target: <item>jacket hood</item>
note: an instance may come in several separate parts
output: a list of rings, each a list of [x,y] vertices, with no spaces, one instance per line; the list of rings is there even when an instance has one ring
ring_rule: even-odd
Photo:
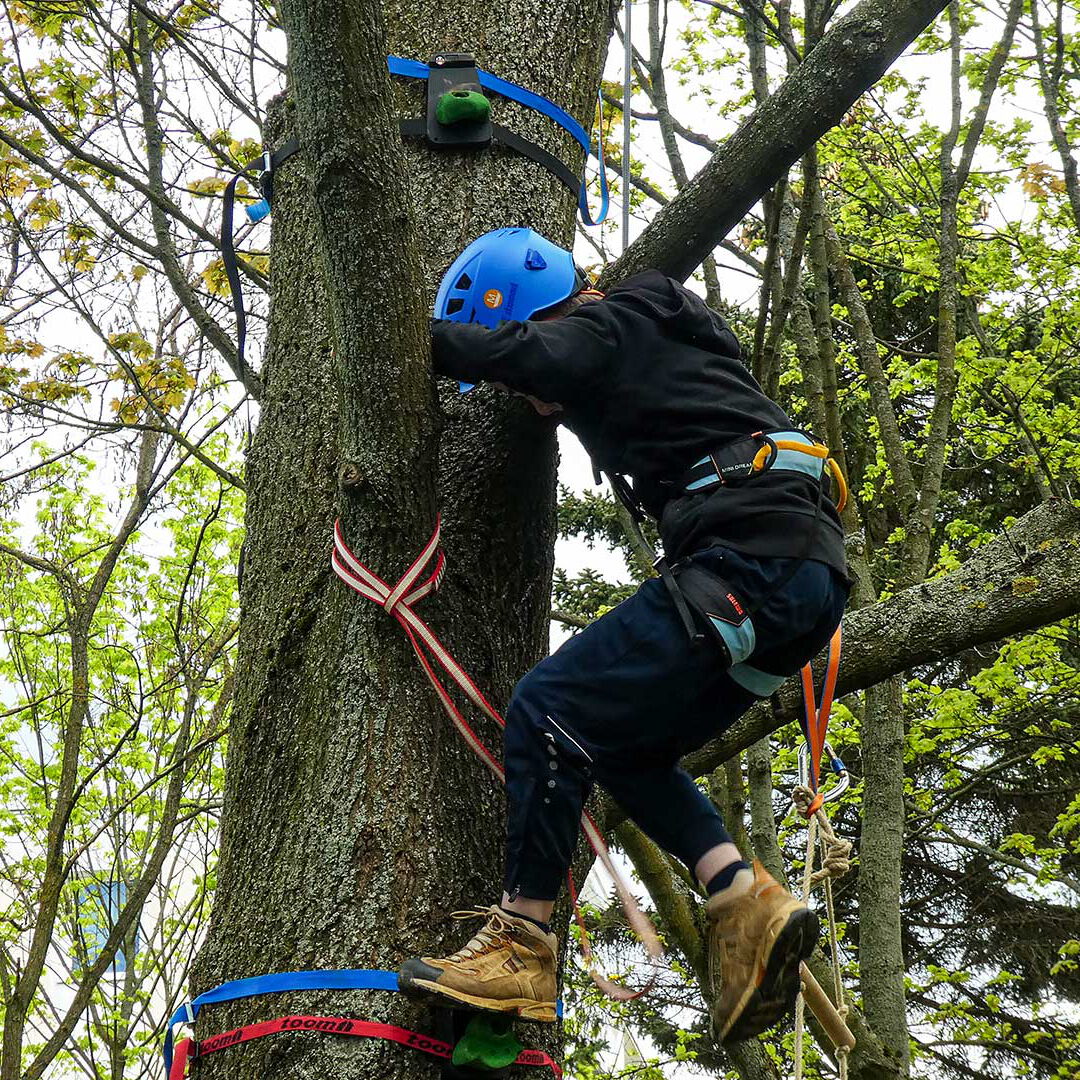
[[[608,296],[628,305],[640,307],[658,321],[667,324],[666,332],[674,337],[710,351],[726,353],[730,351],[731,333],[719,316],[706,306],[705,301],[674,280],[655,270],[648,270],[627,279],[609,291]]]

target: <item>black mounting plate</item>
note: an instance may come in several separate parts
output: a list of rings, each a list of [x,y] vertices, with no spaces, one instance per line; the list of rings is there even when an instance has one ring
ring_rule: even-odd
[[[490,118],[478,123],[465,123],[443,126],[437,120],[436,111],[439,100],[444,94],[456,90],[464,90],[482,93],[474,57],[470,54],[458,53],[439,53],[429,60],[429,76],[427,86],[426,136],[430,145],[441,148],[487,147],[491,142],[493,134]]]

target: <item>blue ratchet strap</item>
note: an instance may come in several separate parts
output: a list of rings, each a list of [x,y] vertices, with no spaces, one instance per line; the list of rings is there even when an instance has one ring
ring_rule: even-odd
[[[574,138],[584,150],[587,156],[595,154],[600,163],[601,205],[598,217],[594,219],[588,205],[587,185],[583,180],[578,195],[579,207],[584,223],[590,225],[600,224],[606,219],[609,206],[609,195],[606,170],[598,143],[595,151],[589,134],[573,116],[545,97],[478,68],[477,75],[482,87],[541,113],[556,122]],[[425,63],[391,55],[388,59],[388,68],[391,74],[425,81],[429,77],[430,66]]]
[[[173,1029],[181,1023],[193,1024],[202,1006],[267,994],[292,991],[333,990],[398,990],[397,973],[375,969],[343,969],[288,972],[250,977],[225,983],[198,996],[194,1000],[179,1007],[170,1019],[166,1029],[163,1052],[167,1077],[171,1068],[173,1055]]]
[[[429,76],[430,68],[428,64],[422,62],[396,56],[388,56],[388,69],[391,74],[414,79],[426,80]]]
[[[338,969],[288,972],[256,976],[230,981],[200,995],[190,1002],[180,1006],[167,1023],[163,1049],[166,1078],[170,1072],[173,1059],[173,1028],[182,1023],[193,1025],[202,1006],[269,994],[293,991],[342,990],[378,990],[395,992],[399,990],[397,972],[377,969]],[[556,1002],[557,1017],[563,1017],[563,1003],[561,999]]]
[[[595,150],[589,134],[573,116],[543,96],[493,75],[481,69],[477,69],[481,85],[503,96],[533,109],[555,121],[576,139],[586,153],[586,166],[589,155],[595,155],[600,163],[601,201],[599,216],[594,220],[588,205],[587,183],[583,179],[579,195],[579,209],[585,225],[598,225],[606,219],[609,205],[609,196],[606,171],[599,144]]]
[[[587,153],[592,153],[591,137],[574,117],[545,97],[485,71],[481,69],[477,69],[481,85],[501,95],[533,109],[553,119],[572,135]]]

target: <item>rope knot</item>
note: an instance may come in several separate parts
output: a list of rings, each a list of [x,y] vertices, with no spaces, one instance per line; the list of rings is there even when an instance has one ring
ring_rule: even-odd
[[[821,793],[817,792],[805,785],[797,785],[792,794],[793,803],[801,815],[808,819],[812,817],[816,811],[824,805],[824,799]]]

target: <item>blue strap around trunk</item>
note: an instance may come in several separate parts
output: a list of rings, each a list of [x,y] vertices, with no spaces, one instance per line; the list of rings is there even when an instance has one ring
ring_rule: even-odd
[[[584,150],[587,156],[595,154],[600,162],[601,205],[598,217],[593,219],[588,205],[587,186],[583,181],[579,195],[579,208],[585,223],[590,225],[599,224],[608,216],[609,196],[606,173],[598,146],[595,151],[590,135],[572,115],[545,97],[478,68],[477,75],[482,87],[541,113],[554,121],[575,138]],[[388,56],[388,68],[391,74],[425,81],[429,76],[431,66],[422,62],[395,56]]]
[[[179,1007],[168,1021],[163,1048],[166,1078],[169,1074],[173,1059],[173,1029],[181,1023],[193,1024],[202,1006],[269,994],[293,991],[344,990],[377,990],[397,992],[399,988],[397,972],[375,969],[336,969],[287,972],[250,977],[227,982],[198,996],[194,1000]],[[563,1014],[563,1001],[556,1002],[556,1014],[561,1018]]]
[[[250,977],[225,983],[200,995],[177,1009],[167,1024],[163,1050],[167,1077],[171,1067],[173,1054],[173,1029],[182,1022],[194,1023],[201,1006],[267,994],[291,991],[336,990],[375,990],[398,991],[396,972],[373,969],[343,969],[288,972]]]

